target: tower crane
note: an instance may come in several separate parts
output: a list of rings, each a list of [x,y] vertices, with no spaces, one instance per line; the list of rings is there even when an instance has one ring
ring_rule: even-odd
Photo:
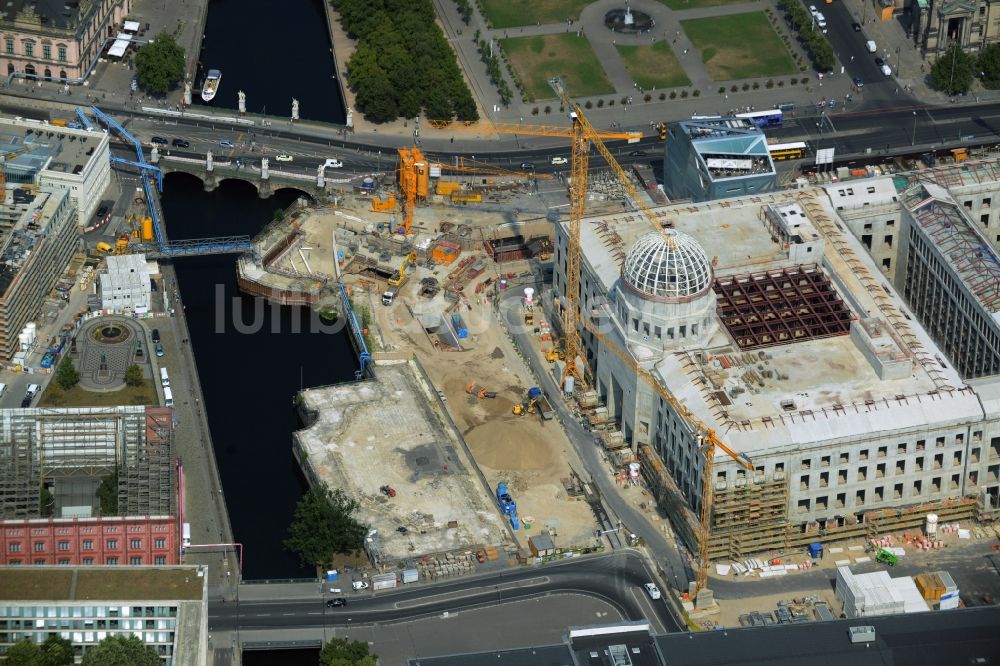
[[[604,143],[603,139],[625,139],[635,143],[642,135],[638,132],[602,132],[593,127],[579,106],[569,97],[560,79],[551,79],[550,83],[566,109],[570,111],[571,127],[496,123],[489,126],[495,133],[537,136],[554,136],[570,138],[572,150],[570,192],[570,213],[567,258],[567,307],[563,309],[565,337],[565,367],[563,379],[570,375],[581,378],[575,363],[581,344],[577,327],[577,312],[579,308],[581,221],[585,212],[590,142],[595,146],[624,188],[628,196],[653,228],[663,235],[667,247],[674,248],[676,244],[631,182],[627,174]],[[720,439],[714,430],[698,419],[660,382],[647,370],[641,367],[631,354],[606,336],[589,317],[580,317],[580,323],[602,345],[613,353],[645,383],[664,400],[700,441],[700,449],[704,457],[701,502],[698,531],[699,563],[696,582],[699,591],[707,583],[710,527],[714,500],[714,459],[719,449],[748,471],[753,472],[753,463],[749,458],[736,452]],[[460,130],[478,130],[483,129],[474,125],[455,126]]]
[[[572,109],[570,116],[573,122],[570,127],[545,125],[527,125],[516,123],[492,123],[487,127],[474,124],[457,125],[453,128],[465,131],[480,131],[487,129],[500,134],[515,134],[527,136],[567,137],[571,141],[570,228],[567,256],[567,285],[568,305],[562,309],[565,337],[565,365],[562,378],[564,382],[570,375],[582,383],[583,377],[581,369],[577,364],[580,342],[578,327],[578,298],[580,279],[580,252],[579,245],[582,219],[586,209],[589,151],[589,142],[593,141],[603,147],[601,139],[614,140],[622,139],[632,143],[638,142],[642,136],[641,132],[635,131],[612,132],[597,130],[588,122],[580,123],[582,115],[576,105],[559,89],[559,93],[568,109]],[[432,126],[439,127],[446,125],[447,121],[432,121]]]
[[[647,370],[641,367],[631,354],[621,348],[600,331],[588,317],[581,317],[581,323],[600,343],[614,354],[669,405],[674,412],[700,440],[700,449],[704,457],[702,484],[701,508],[698,534],[699,560],[696,582],[698,591],[703,589],[707,583],[710,527],[714,502],[714,461],[717,449],[721,450],[749,472],[753,473],[753,463],[749,458],[734,451],[719,438],[714,430],[698,419],[660,382]],[[665,232],[663,226],[632,184],[625,171],[613,156],[589,122],[578,105],[569,97],[558,78],[550,81],[566,108],[573,110],[574,124],[581,126],[586,134],[592,137],[592,142],[612,170],[634,204],[653,228],[662,235],[668,247],[676,249],[676,243],[670,235]],[[576,253],[575,269],[579,272],[580,222],[573,226],[572,217],[575,210],[571,205],[570,254]],[[578,296],[579,273],[576,286],[569,294],[575,309]],[[585,191],[577,194],[585,203]],[[576,154],[572,171],[576,172]],[[567,276],[568,290],[572,282]],[[582,209],[578,212],[582,218]]]

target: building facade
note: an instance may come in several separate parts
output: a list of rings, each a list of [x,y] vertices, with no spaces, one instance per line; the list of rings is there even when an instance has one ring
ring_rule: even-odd
[[[984,397],[992,393],[991,383],[970,388],[913,316],[859,241],[844,231],[830,198],[819,187],[793,195],[778,194],[697,205],[685,204],[657,209],[658,222],[702,246],[700,261],[684,264],[645,247],[649,226],[629,213],[584,221],[581,242],[581,310],[600,324],[608,342],[632,357],[628,362],[585,331],[581,338],[595,393],[612,417],[625,445],[638,456],[654,493],[693,545],[706,480],[705,451],[692,418],[714,431],[743,459],[740,463],[719,452],[714,455],[714,504],[711,553],[733,555],[807,543],[820,528],[830,539],[839,531],[846,537],[863,536],[865,523],[885,514],[905,528],[919,525],[929,503],[941,507],[941,515],[965,520],[976,512],[997,513],[1000,465],[1000,412]],[[688,324],[685,337],[657,335],[656,313],[680,324],[685,317],[668,311],[686,304],[666,302],[646,286],[657,281],[634,276],[636,265],[670,285],[701,285],[699,275],[712,275],[711,285],[697,333]],[[557,300],[564,303],[566,227],[558,224],[553,285]],[[682,403],[690,416],[682,416],[636,373],[639,366]],[[707,294],[698,288],[684,298],[705,299]]]
[[[769,192],[775,189],[776,174],[763,132],[749,119],[733,117],[710,117],[678,122],[668,125],[664,164],[664,188],[671,199],[689,199],[697,202]]]
[[[1000,41],[1000,7],[985,0],[914,0],[907,2],[896,0],[896,10],[901,12],[908,3],[912,21],[911,34],[917,45],[923,52],[932,54],[944,52],[955,43],[965,50],[979,50],[990,44]]]
[[[23,74],[54,80],[78,82],[83,78],[101,53],[107,40],[114,37],[131,8],[131,0],[79,0],[75,2],[34,2],[30,0],[14,0],[6,5],[5,12],[0,22],[0,70],[4,75]]]
[[[41,644],[51,634],[70,640],[77,658],[108,636],[136,636],[160,656],[165,666],[202,666],[207,664],[208,638],[207,569],[198,566],[156,567],[36,567],[0,566],[0,659],[17,641],[28,640]]]
[[[113,516],[104,518],[8,520],[0,521],[0,565],[101,565],[162,566],[178,564],[180,559],[177,518],[169,516],[140,516],[120,517]]]
[[[150,271],[144,254],[129,254],[107,257],[107,271],[99,275],[99,291],[102,309],[118,313],[125,312],[139,314],[147,313],[150,307],[151,291]]]
[[[79,245],[75,208],[68,191],[47,187],[38,192],[31,207],[23,213],[13,227],[0,230],[0,325],[0,356],[9,360],[19,349],[18,335],[27,323],[37,316],[46,298],[68,267],[69,262]]]

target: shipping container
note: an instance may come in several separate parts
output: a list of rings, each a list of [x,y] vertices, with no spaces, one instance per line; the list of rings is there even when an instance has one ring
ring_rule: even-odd
[[[397,577],[395,573],[387,573],[385,574],[380,574],[372,576],[371,580],[372,580],[373,589],[376,590],[392,589],[397,587]]]
[[[414,568],[404,569],[402,573],[402,582],[405,584],[417,582],[419,578],[418,570]]]

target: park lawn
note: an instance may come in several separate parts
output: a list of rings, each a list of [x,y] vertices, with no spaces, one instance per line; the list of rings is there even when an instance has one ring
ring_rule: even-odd
[[[158,405],[159,401],[151,380],[145,379],[142,386],[137,387],[126,386],[121,390],[106,392],[87,391],[78,384],[67,391],[62,389],[54,379],[47,386],[38,403],[38,407],[100,407],[124,405]]]
[[[753,12],[726,16],[687,20],[681,22],[684,31],[699,52],[709,74],[714,81],[723,81],[791,74],[798,72],[789,53],[763,12]]]
[[[642,89],[649,90],[655,88],[668,88],[688,86],[691,82],[672,49],[669,42],[663,41],[650,45],[616,45],[618,52],[633,79]]]
[[[569,19],[578,20],[582,9],[594,0],[482,0],[482,7],[486,16],[493,28],[500,29],[539,24],[564,23]]]
[[[673,10],[682,10],[745,3],[749,0],[657,0],[662,4],[666,5]]]
[[[557,97],[547,80],[557,75],[562,78],[571,97],[582,97],[614,93],[614,89],[586,38],[571,32],[529,37],[503,39],[501,43],[511,63],[524,85],[528,94],[534,99],[547,99]]]

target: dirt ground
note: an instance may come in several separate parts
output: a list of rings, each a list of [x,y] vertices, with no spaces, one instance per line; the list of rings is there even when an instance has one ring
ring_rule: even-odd
[[[489,304],[474,294],[475,284],[490,276],[497,277],[495,266],[465,288],[470,310],[462,311],[470,327],[470,336],[462,341],[464,350],[455,352],[437,350],[407,307],[417,303],[416,287],[430,271],[422,266],[414,273],[391,307],[382,306],[376,293],[370,294],[371,304],[385,347],[392,351],[412,351],[416,353],[435,386],[443,394],[449,411],[492,489],[499,482],[506,482],[517,504],[522,523],[530,523],[530,529],[523,525],[518,535],[522,547],[527,547],[527,537],[552,529],[558,547],[592,545],[596,523],[587,503],[568,498],[560,480],[570,475],[570,444],[558,421],[543,421],[538,414],[514,416],[512,407],[524,399],[533,382],[527,369],[494,317]],[[464,391],[470,382],[485,386],[499,395],[493,399],[478,399]],[[437,269],[440,280],[450,269]]]

